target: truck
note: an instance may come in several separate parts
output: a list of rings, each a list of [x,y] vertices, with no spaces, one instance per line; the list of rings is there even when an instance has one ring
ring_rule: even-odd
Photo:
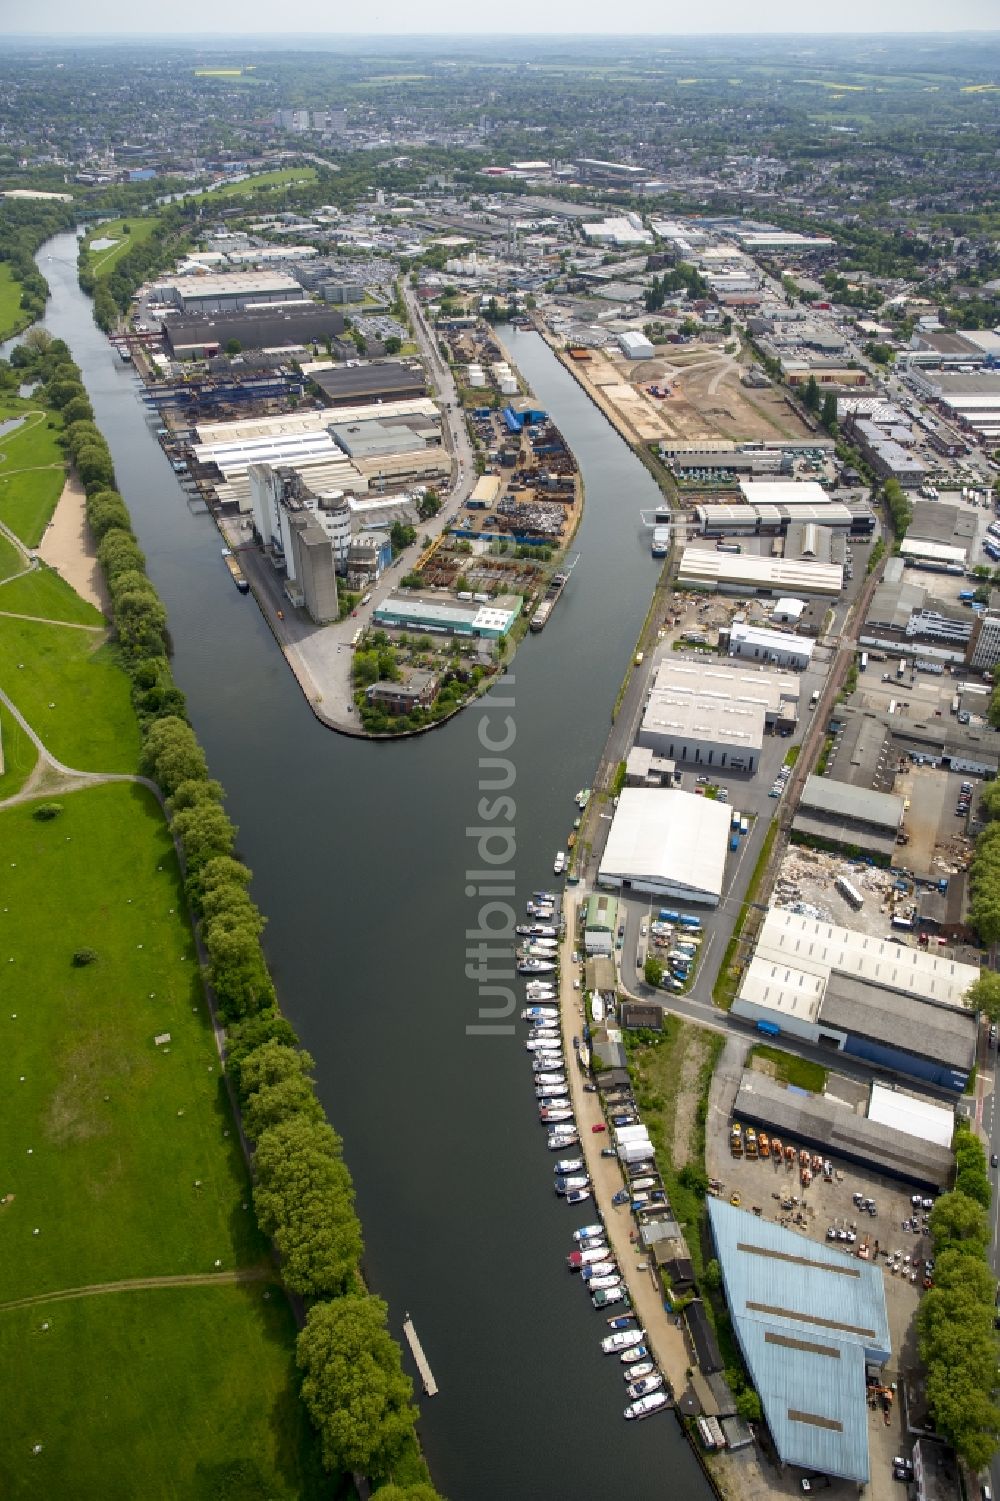
[[[749,822],[747,817],[744,816],[740,818],[740,834],[745,837],[749,831]]]
[[[681,926],[693,929],[700,929],[702,925],[701,919],[696,916],[688,914],[680,914],[679,918],[679,922]]]
[[[731,820],[731,828],[735,830],[739,829],[741,816],[738,810],[734,809],[733,808]]]
[[[729,845],[730,851],[734,852],[738,850],[740,845],[740,837],[738,832],[734,832],[731,836]]]
[[[860,910],[864,903],[864,898],[855,886],[844,876],[838,876],[835,882],[835,888],[855,910]]]
[[[658,913],[658,921],[666,923],[677,923],[681,920],[678,912],[671,909],[660,909]]]
[[[776,1023],[765,1021],[757,1021],[756,1028],[762,1035],[770,1037],[776,1037],[780,1035],[780,1027]]]
[[[819,701],[820,694],[818,689],[812,691],[809,703],[809,709],[815,709]]]

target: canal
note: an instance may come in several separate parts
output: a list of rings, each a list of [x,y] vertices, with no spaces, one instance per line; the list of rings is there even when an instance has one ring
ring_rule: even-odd
[[[590,1497],[621,1492],[636,1501],[673,1495],[696,1501],[710,1493],[671,1415],[626,1428],[621,1367],[597,1349],[605,1325],[563,1263],[574,1226],[589,1219],[556,1200],[522,1039],[466,1032],[478,1019],[478,986],[466,977],[466,928],[475,928],[481,900],[466,896],[466,870],[482,865],[470,830],[480,825],[480,727],[485,718],[498,741],[508,712],[513,722],[515,868],[519,907],[532,888],[546,885],[576,813],[572,794],[590,780],[606,735],[610,711],[657,578],[637,513],[658,499],[650,477],[535,334],[504,329],[508,350],[580,460],[587,492],[577,568],[544,634],[526,639],[513,664],[513,709],[471,709],[440,731],[403,744],[368,744],[335,736],[315,721],[253,601],[236,593],[222,565],[218,532],[207,515],[192,513],[159,449],[133,375],[97,330],[76,280],[76,238],[62,234],[43,247],[37,261],[52,290],[45,326],[68,342],[81,369],[154,580],[168,608],[178,681],[239,830],[239,851],[254,871],[253,894],[269,920],[264,943],[283,1006],[315,1060],[321,1098],[344,1141],[366,1238],[365,1268],[374,1289],[388,1300],[395,1335],[409,1309],[441,1391],[422,1404],[421,1434],[436,1483],[451,1501],[508,1501],[513,1496]]]

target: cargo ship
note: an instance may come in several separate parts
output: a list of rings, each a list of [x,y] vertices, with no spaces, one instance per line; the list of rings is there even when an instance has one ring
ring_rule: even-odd
[[[222,554],[225,564],[239,592],[245,594],[249,592],[249,584],[243,573],[238,561],[229,548],[223,547]]]

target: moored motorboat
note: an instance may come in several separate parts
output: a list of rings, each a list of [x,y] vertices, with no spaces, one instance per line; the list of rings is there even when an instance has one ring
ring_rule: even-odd
[[[634,1315],[618,1315],[610,1317],[607,1322],[611,1330],[628,1329],[636,1327],[637,1322]]]
[[[620,1358],[623,1364],[627,1366],[642,1362],[649,1358],[649,1351],[643,1342],[621,1352]]]
[[[663,1385],[663,1377],[657,1371],[652,1374],[646,1375],[628,1384],[627,1390],[630,1397],[635,1400],[662,1389]]]
[[[557,1032],[548,1033],[543,1030],[535,1029],[525,1042],[525,1049],[532,1052],[541,1051],[558,1050],[559,1042],[559,1037]]]
[[[553,865],[553,871],[556,876],[561,875],[565,871],[566,865],[566,853],[561,850],[556,853]]]
[[[590,1188],[583,1188],[571,1191],[565,1197],[566,1203],[574,1206],[588,1201],[592,1196]]]
[[[629,1299],[628,1290],[623,1282],[616,1286],[608,1289],[599,1289],[591,1293],[591,1300],[595,1309],[602,1309],[620,1303],[628,1303]]]
[[[583,788],[576,794],[575,801],[577,805],[581,810],[585,809],[590,799],[591,793],[591,788]]]
[[[633,1348],[643,1343],[646,1331],[640,1327],[635,1329],[617,1330],[603,1339],[601,1343],[602,1350],[605,1354],[620,1353],[625,1350]]]
[[[562,1159],[556,1162],[553,1169],[556,1174],[571,1174],[583,1170],[585,1166],[584,1159],[579,1157],[573,1158]]]
[[[592,1277],[588,1283],[589,1289],[594,1293],[613,1290],[621,1285],[622,1281],[620,1274],[616,1272]]]
[[[590,1239],[603,1238],[605,1233],[603,1225],[599,1223],[579,1227],[573,1234],[573,1239],[578,1242]]]
[[[554,1151],[564,1150],[579,1143],[579,1135],[574,1131],[553,1137],[551,1135],[547,1143],[549,1150]]]
[[[523,959],[518,963],[518,972],[522,974],[529,974],[550,973],[554,971],[556,966],[552,960],[545,960],[535,957]]]
[[[572,1108],[568,1106],[554,1106],[550,1107],[542,1106],[539,1111],[541,1122],[551,1124],[566,1121],[574,1120]]]
[[[601,1284],[593,1279],[614,1275],[618,1271],[617,1264],[607,1256],[604,1260],[593,1262],[581,1269],[581,1279],[585,1282],[592,1282],[595,1288]]]
[[[576,1251],[569,1253],[566,1259],[567,1265],[571,1271],[578,1271],[585,1267],[604,1260],[610,1255],[607,1245],[593,1245],[587,1251]]]
[[[622,1374],[625,1381],[629,1382],[652,1375],[656,1369],[654,1363],[650,1360],[644,1360],[623,1368]]]
[[[657,1391],[635,1401],[624,1409],[624,1417],[629,1420],[640,1420],[649,1416],[667,1406],[669,1400],[666,1393],[662,1391]]]
[[[556,1022],[558,1018],[558,1007],[534,1004],[522,1009],[521,1019],[532,1023],[547,1022]]]

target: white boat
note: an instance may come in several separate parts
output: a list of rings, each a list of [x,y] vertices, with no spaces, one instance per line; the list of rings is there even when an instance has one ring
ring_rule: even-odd
[[[585,1168],[584,1158],[576,1158],[562,1159],[554,1164],[554,1172],[558,1174],[569,1174],[577,1172]]]
[[[578,1058],[581,1068],[586,1071],[589,1070],[590,1060],[590,1051],[586,1044],[581,1043],[578,1052]]]
[[[591,1300],[595,1309],[601,1309],[621,1303],[627,1304],[629,1300],[628,1288],[622,1283],[617,1286],[609,1289],[599,1289],[591,1294]]]
[[[588,1287],[592,1293],[600,1291],[609,1291],[621,1285],[622,1278],[616,1270],[615,1273],[596,1276],[589,1280]]]
[[[564,1074],[546,1072],[535,1074],[534,1082],[537,1089],[548,1091],[566,1086],[566,1078]]]
[[[642,1362],[648,1359],[650,1353],[644,1344],[640,1344],[627,1349],[622,1352],[620,1358],[623,1365],[628,1366]]]
[[[540,938],[556,938],[558,935],[555,926],[534,922],[533,923],[516,925],[515,932],[518,936]]]
[[[641,1344],[645,1337],[645,1330],[640,1328],[631,1330],[618,1330],[603,1339],[601,1343],[602,1351],[606,1354],[618,1353]]]
[[[547,1143],[549,1151],[564,1151],[579,1144],[579,1136],[574,1132],[562,1136],[558,1136],[554,1138],[550,1137]]]
[[[603,998],[596,991],[591,997],[591,1007],[592,1017],[595,1024],[600,1024],[604,1021],[605,1010]]]
[[[525,1047],[529,1052],[555,1050],[559,1049],[559,1041],[558,1034],[547,1035],[536,1030],[526,1039]]]
[[[576,794],[575,799],[576,804],[581,810],[585,809],[589,801],[591,793],[591,789],[587,788],[583,788]]]
[[[635,1400],[661,1390],[663,1386],[663,1377],[657,1371],[652,1374],[645,1376],[627,1385],[627,1390],[630,1397]]]
[[[553,1124],[573,1120],[574,1116],[572,1108],[565,1105],[541,1106],[539,1112],[541,1120],[546,1123]]]
[[[554,1048],[551,1052],[545,1050],[535,1051],[532,1056],[532,1066],[535,1073],[547,1073],[565,1070],[565,1062],[560,1051]]]
[[[536,1102],[539,1108],[552,1109],[569,1105],[568,1092],[565,1088],[556,1087],[550,1090],[536,1091]]]
[[[558,1007],[538,1004],[534,1004],[524,1008],[521,1013],[522,1020],[531,1022],[550,1021],[554,1022],[558,1020],[559,1012]]]
[[[602,1284],[594,1281],[595,1278],[604,1277],[618,1274],[618,1267],[613,1259],[605,1256],[605,1259],[587,1264],[581,1270],[581,1277],[583,1281],[592,1282],[595,1289]]]
[[[522,974],[534,974],[554,971],[556,967],[554,962],[532,957],[520,961],[518,965],[518,972]]]
[[[622,1374],[625,1381],[630,1382],[634,1379],[641,1379],[654,1373],[656,1368],[653,1362],[649,1360],[644,1360],[625,1367]]]
[[[566,865],[566,856],[563,850],[558,851],[553,864],[553,871],[556,876],[560,875],[565,871]]]
[[[602,1223],[591,1224],[579,1228],[573,1232],[573,1239],[578,1242],[591,1239],[599,1238],[603,1238],[605,1231]]]
[[[667,1406],[669,1400],[667,1394],[662,1391],[657,1391],[639,1399],[628,1406],[624,1410],[624,1417],[629,1420],[640,1420],[649,1416]]]
[[[528,979],[525,984],[525,993],[527,1001],[555,999],[556,994],[556,985],[552,981]]]
[[[593,1196],[590,1187],[571,1191],[566,1195],[565,1202],[571,1206],[575,1206],[587,1201]]]
[[[605,1244],[593,1246],[586,1250],[577,1250],[570,1253],[566,1259],[568,1268],[572,1271],[578,1271],[587,1266],[606,1259],[609,1253]]]
[[[528,947],[534,950],[553,952],[558,948],[558,939],[554,937],[548,937],[532,936],[529,941]]]
[[[657,1179],[653,1177],[644,1177],[634,1180],[629,1186],[630,1191],[641,1190],[656,1187]]]

